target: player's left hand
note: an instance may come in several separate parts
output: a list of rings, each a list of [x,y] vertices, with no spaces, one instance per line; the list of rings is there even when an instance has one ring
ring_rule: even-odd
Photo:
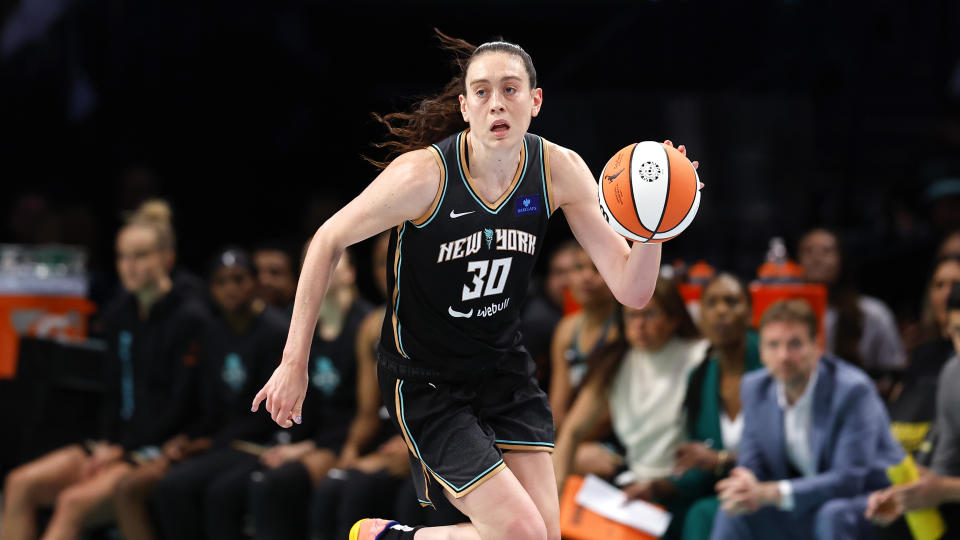
[[[683,155],[686,156],[687,152],[685,145],[681,144],[675,148]],[[699,168],[699,161],[695,160],[691,162],[694,168],[697,169]],[[669,146],[673,146],[673,142],[669,140],[665,140],[663,144]],[[699,185],[700,190],[705,186],[701,181]]]

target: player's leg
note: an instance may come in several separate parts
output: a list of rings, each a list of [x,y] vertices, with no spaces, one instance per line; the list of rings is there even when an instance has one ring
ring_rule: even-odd
[[[431,504],[442,490],[457,509],[469,517],[470,524],[416,530],[416,538],[428,540],[450,538],[525,538],[546,540],[547,529],[536,505],[517,478],[507,467],[494,443],[494,430],[478,421],[474,407],[479,393],[490,386],[473,381],[461,384],[440,382],[434,383],[401,380],[380,372],[380,381],[384,402],[402,434],[410,452],[416,494],[422,504]],[[368,520],[357,524],[351,532],[351,540],[374,538],[389,522]],[[411,533],[395,529],[381,538],[409,538]],[[489,398],[496,400],[499,394]]]
[[[495,434],[496,445],[503,451],[503,459],[507,467],[518,480],[539,511],[549,540],[560,539],[559,516],[559,501],[551,453],[554,443],[553,416],[546,396],[535,378],[535,364],[528,358],[526,375],[503,373],[496,378],[488,391],[484,393],[485,401],[482,406],[481,417]]]
[[[503,458],[508,468],[516,477],[536,506],[542,518],[546,528],[548,540],[560,540],[559,509],[559,499],[551,454],[545,451],[512,451],[504,453]]]
[[[547,538],[547,529],[539,510],[520,482],[509,469],[504,468],[465,496],[458,498],[444,492],[455,507],[470,518],[470,523],[441,527],[420,528],[412,537],[416,540],[467,540],[507,538],[521,540],[543,540]],[[368,520],[360,523],[351,533],[350,540],[371,540],[383,531],[390,522],[385,520]],[[380,538],[410,538],[403,535],[399,525],[397,530],[389,532]]]
[[[54,451],[14,469],[8,474],[4,485],[3,518],[0,527],[0,538],[12,540],[22,540],[37,538],[36,512],[38,508],[52,505],[59,493],[65,488],[81,479],[83,465],[90,458],[80,445],[72,445]]]
[[[96,474],[63,490],[57,497],[54,513],[43,536],[43,540],[73,540],[79,538],[84,526],[101,524],[106,522],[113,514],[111,496],[117,483],[132,467],[129,463],[118,461],[106,466]]]

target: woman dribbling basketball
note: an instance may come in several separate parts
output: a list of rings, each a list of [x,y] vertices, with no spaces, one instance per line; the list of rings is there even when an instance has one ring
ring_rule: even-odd
[[[554,442],[553,420],[546,397],[536,383],[533,360],[520,343],[519,310],[552,213],[561,208],[573,233],[585,248],[617,299],[628,306],[644,307],[652,293],[660,266],[660,245],[635,244],[632,248],[604,221],[597,204],[597,184],[580,155],[526,132],[543,103],[531,57],[517,45],[496,40],[477,47],[439,34],[447,49],[461,56],[461,73],[435,98],[425,100],[411,113],[387,115],[383,120],[396,140],[385,144],[399,153],[364,191],[317,230],[304,261],[282,363],[254,400],[254,411],[264,399],[274,421],[285,427],[299,421],[307,383],[307,356],[310,339],[330,276],[344,248],[389,228],[391,232],[389,268],[390,304],[381,335],[378,370],[383,400],[406,441],[412,461],[414,481],[421,504],[432,505],[435,498],[444,495],[472,522],[449,527],[415,528],[380,519],[364,519],[354,526],[350,538],[463,538],[560,539],[558,494],[550,455]]]

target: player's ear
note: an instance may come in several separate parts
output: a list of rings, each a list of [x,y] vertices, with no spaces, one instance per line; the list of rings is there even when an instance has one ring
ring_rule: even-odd
[[[539,113],[543,101],[542,90],[541,88],[537,88],[532,90],[533,102],[533,106],[531,114],[532,117],[537,117]]]
[[[469,118],[466,106],[466,100],[464,95],[460,94],[458,98],[460,106],[460,111],[465,122],[469,123]]]

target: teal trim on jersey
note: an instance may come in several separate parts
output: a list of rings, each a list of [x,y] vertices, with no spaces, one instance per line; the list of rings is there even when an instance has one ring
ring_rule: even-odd
[[[495,443],[505,444],[509,444],[526,445],[535,446],[554,447],[554,443],[538,442],[521,441],[503,440],[496,439]]]
[[[551,207],[552,200],[550,201],[547,191],[546,181],[545,160],[545,148],[543,142],[543,138],[538,136],[540,152],[540,164],[542,184],[543,199],[548,220],[552,216]]]
[[[443,189],[440,200],[437,205],[433,213],[428,220],[421,225],[412,224],[418,229],[427,226],[436,216],[440,212],[449,182],[449,169],[442,151],[435,143],[432,147],[436,150],[444,165],[444,173],[445,175]]]
[[[399,292],[400,285],[402,261],[402,246],[403,234],[405,230],[405,223],[401,225],[398,235],[397,248],[399,255],[399,259],[397,263],[397,272],[395,285],[397,294],[394,306],[394,314],[397,318],[397,343],[399,343],[400,348],[400,352],[405,358],[410,359],[404,349],[402,341],[402,333],[400,320],[398,312],[399,312],[400,290]]]
[[[434,506],[434,503],[431,501],[420,499],[418,496],[418,501],[422,504],[433,506]]]
[[[471,188],[463,172],[464,166],[460,157],[460,146],[464,131],[457,135],[456,147],[458,164],[458,168],[462,181],[468,192],[480,206],[489,213],[496,215],[504,208],[523,183],[529,159],[529,149],[527,146],[526,138],[523,139],[524,151],[524,162],[520,177],[512,192],[506,197],[501,205],[494,210],[490,209],[486,204],[484,204]]]
[[[449,488],[458,493],[468,488],[492,470],[504,462],[502,458],[493,465],[459,488],[438,474],[423,460],[417,444],[410,429],[405,422],[404,405],[404,399],[402,393],[402,387],[405,381],[400,380],[397,390],[400,402],[400,411],[398,411],[398,415],[405,431],[416,452],[418,460],[437,478],[446,484]]]

